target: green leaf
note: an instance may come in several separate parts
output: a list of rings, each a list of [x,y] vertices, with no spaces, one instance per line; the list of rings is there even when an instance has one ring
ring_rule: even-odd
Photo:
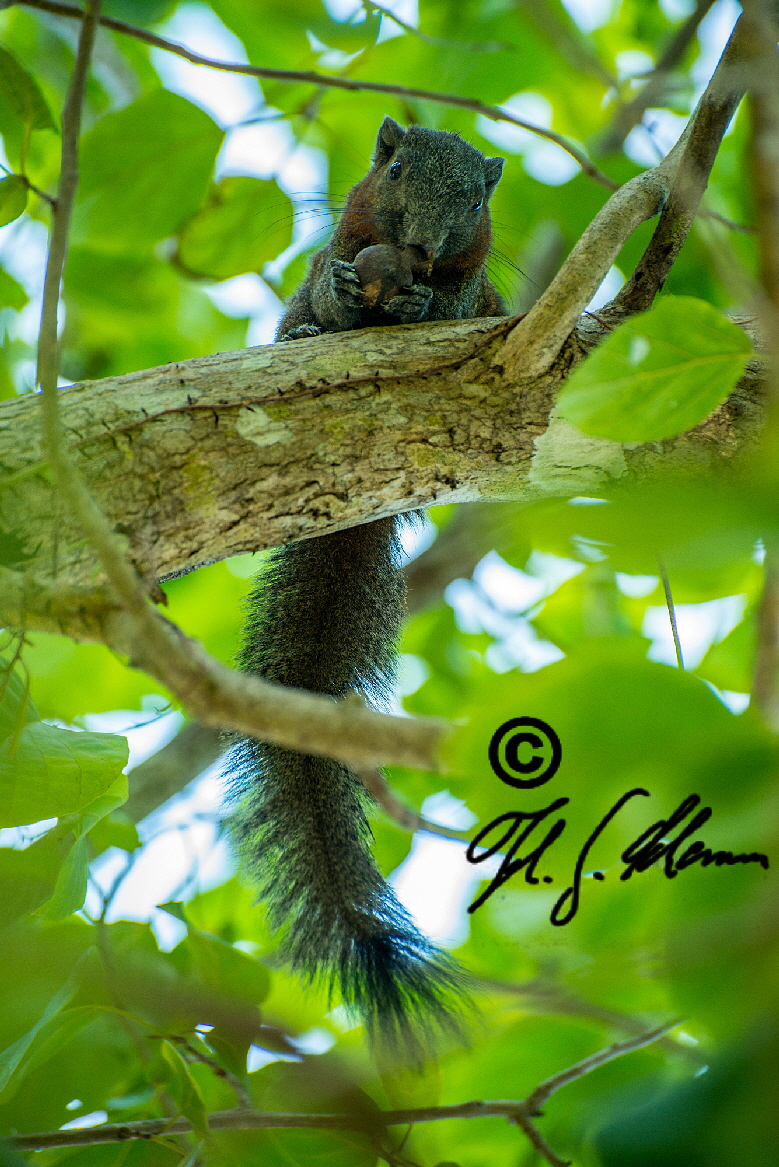
[[[745,692],[749,692],[753,683],[756,646],[756,630],[754,622],[749,619],[743,619],[726,637],[711,647],[701,663],[695,671],[721,689]]]
[[[574,372],[558,400],[559,413],[585,432],[623,442],[645,442],[659,440],[683,433],[702,422],[725,400],[743,372],[752,345],[744,332],[708,303],[685,296],[663,297],[650,311],[632,318],[617,328]]]
[[[121,807],[127,801],[129,794],[128,777],[121,771],[104,793],[97,797],[68,821],[68,829],[73,830],[77,838],[81,838],[89,832],[109,814]],[[118,735],[99,735],[97,736],[116,737],[118,743],[125,743],[126,750],[126,739]],[[121,751],[123,747],[118,744],[117,749]]]
[[[331,19],[312,20],[306,24],[306,29],[327,46],[345,52],[352,53],[374,44],[379,33],[382,17],[379,13],[370,11],[370,4],[364,7],[365,18],[357,22],[350,20],[336,22]]]
[[[90,831],[90,841],[94,853],[99,854],[111,847],[116,847],[132,853],[142,845],[135,824],[120,812],[116,815],[112,812],[107,816],[101,819]]]
[[[128,796],[128,784],[126,775],[120,774],[105,793],[92,801],[80,812],[62,816],[54,833],[65,843],[74,839],[60,870],[52,896],[38,912],[41,917],[52,920],[61,920],[79,910],[83,905],[86,897],[90,852],[86,839],[87,834],[101,825],[104,818],[124,803]]]
[[[9,307],[19,311],[28,303],[29,298],[24,288],[12,277],[4,269],[0,268],[0,309]],[[3,183],[7,180],[0,180],[0,193]],[[0,195],[0,206],[1,204],[1,193]]]
[[[63,844],[49,834],[25,849],[0,847],[0,929],[36,910],[51,897],[57,882],[62,862]]]
[[[11,1086],[16,1086],[24,1072],[24,1062],[40,1033],[48,1038],[53,1030],[47,1029],[76,993],[76,984],[69,980],[51,999],[37,1023],[21,1037],[0,1053],[0,1099],[8,1092]],[[17,1081],[13,1082],[16,1075]]]
[[[179,1109],[179,1113],[191,1122],[195,1132],[201,1138],[206,1138],[208,1134],[207,1114],[200,1089],[192,1074],[188,1065],[176,1047],[170,1041],[164,1040],[162,1044],[162,1054],[168,1070],[166,1083]]]
[[[180,233],[177,260],[188,274],[219,280],[247,272],[259,272],[266,263],[281,253],[291,243],[293,218],[292,203],[275,182],[242,176],[224,178],[212,188],[206,205],[195,213]]]
[[[53,816],[61,816],[83,810],[97,798],[106,794],[127,762],[128,752],[126,739],[117,735],[63,730],[37,721],[27,725],[16,739],[7,738],[0,746],[0,825],[13,826],[35,822]],[[114,797],[113,805],[97,815],[98,819],[119,804]]]
[[[195,969],[204,983],[224,996],[258,1006],[266,998],[269,988],[269,973],[265,967],[252,957],[214,935],[190,928],[187,944]]]
[[[27,203],[28,189],[22,178],[16,175],[0,179],[0,227],[20,217],[25,210]],[[0,283],[0,293],[3,289]]]
[[[103,6],[103,12],[107,15],[142,26],[155,25],[162,22],[177,7],[176,0],[108,0]]]
[[[94,1021],[103,1010],[100,1006],[87,1005],[61,1011],[37,1032],[34,1044],[30,1047],[27,1055],[22,1059],[7,1086],[8,1095],[14,1093],[24,1078],[38,1067],[48,1061],[79,1032]]]
[[[57,129],[56,123],[38,84],[34,79],[5,48],[0,47],[0,112],[0,129],[4,134],[12,113],[28,130],[43,129]]]
[[[20,733],[26,724],[38,720],[38,713],[29,697],[25,683],[17,670],[13,668],[7,660],[0,658],[0,743],[10,736]]]
[[[202,202],[223,134],[207,114],[180,96],[162,89],[146,94],[124,108],[106,115],[82,138],[81,181],[74,216],[73,243],[88,241],[115,252],[149,246],[177,231]]]
[[[61,867],[52,897],[39,910],[39,915],[48,920],[61,920],[77,911],[83,906],[87,893],[89,858],[86,838],[77,839],[69,851]]]
[[[159,908],[187,925],[187,921],[182,901],[171,901],[157,905]]]

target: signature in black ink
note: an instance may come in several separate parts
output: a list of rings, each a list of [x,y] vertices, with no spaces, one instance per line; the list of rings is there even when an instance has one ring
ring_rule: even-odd
[[[697,863],[704,867],[756,863],[769,870],[768,856],[758,852],[735,854],[725,850],[714,851],[701,840],[692,841],[681,851],[691,836],[712,817],[712,809],[707,807],[697,810],[702,800],[696,793],[683,800],[669,818],[658,820],[638,836],[620,855],[625,867],[618,878],[624,882],[662,860],[664,876],[670,879]],[[499,816],[481,830],[468,846],[466,854],[469,863],[478,864],[505,850],[498,873],[467,911],[474,912],[501,886],[524,868],[524,881],[530,885],[554,882],[550,875],[537,876],[536,869],[544,854],[563,833],[567,825],[566,818],[557,818],[534,847],[531,836],[545,821],[571,802],[568,797],[560,797],[541,810],[530,812],[508,812]],[[541,785],[556,773],[561,757],[559,738],[549,726],[535,719],[517,718],[505,723],[494,735],[490,747],[490,761],[497,776],[515,787]],[[576,861],[572,883],[558,898],[550,914],[550,923],[561,927],[570,922],[579,911],[582,881],[589,852],[605,830],[626,804],[636,797],[652,797],[647,789],[636,787],[622,795],[600,821],[583,846]],[[530,781],[509,774],[501,760],[496,764],[499,753],[524,774],[535,772],[544,766],[543,772]],[[544,740],[524,730],[519,735],[512,732],[528,724],[544,731]],[[539,752],[522,762],[519,750],[524,743]],[[593,871],[591,876],[600,882],[606,878],[602,871]],[[520,855],[520,847],[529,842],[531,849]],[[683,827],[673,839],[669,837],[677,827]],[[497,840],[492,833],[501,828]]]

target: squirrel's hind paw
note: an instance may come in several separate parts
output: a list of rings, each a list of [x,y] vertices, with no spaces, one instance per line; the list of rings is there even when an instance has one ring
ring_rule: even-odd
[[[312,324],[303,324],[290,330],[279,337],[279,341],[285,341],[313,337],[321,335],[324,329]]]
[[[401,323],[417,322],[426,318],[432,296],[432,289],[427,285],[414,285],[405,292],[395,296],[382,306],[384,311],[399,318]]]

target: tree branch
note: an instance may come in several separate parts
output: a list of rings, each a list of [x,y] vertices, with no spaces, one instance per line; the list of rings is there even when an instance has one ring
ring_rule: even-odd
[[[612,1060],[653,1043],[681,1023],[682,1018],[677,1018],[656,1028],[614,1044],[569,1068],[545,1080],[524,1101],[530,1115],[539,1115],[542,1108],[554,1092]]]
[[[515,528],[517,508],[514,504],[476,503],[462,505],[453,519],[441,532],[431,546],[406,565],[404,572],[408,589],[408,611],[412,613],[440,599],[445,587],[456,577],[470,577],[477,563],[495,544],[495,539]],[[218,760],[226,748],[219,729],[188,721],[169,742],[131,770],[129,798],[121,810],[134,821],[138,822],[180,791]],[[381,780],[383,786],[366,785],[387,815],[405,829],[413,831],[419,830],[459,839],[461,834],[427,822],[400,801],[378,771],[374,771],[375,781]]]
[[[505,337],[513,321],[480,320],[366,329],[212,356],[59,390],[59,400],[77,469],[121,536],[141,577],[148,582],[181,574],[205,563],[350,526],[372,518],[442,502],[510,498],[523,501],[565,494],[592,494],[613,479],[717,467],[755,438],[761,419],[758,383],[752,370],[732,398],[705,425],[666,443],[634,448],[584,436],[549,419],[555,396],[572,367],[604,332],[596,320],[587,318],[550,374],[522,381],[523,391],[502,369],[507,363]],[[95,557],[41,469],[36,396],[25,395],[0,403],[0,464],[9,472],[0,496],[0,525],[21,569],[74,586],[95,579]]]
[[[620,149],[629,133],[641,122],[646,110],[661,103],[665,97],[674,72],[679,66],[703,19],[712,7],[714,0],[697,0],[695,8],[671,39],[654,68],[647,77],[643,86],[631,101],[620,105],[615,113],[610,127],[599,146],[599,154],[609,154]]]
[[[110,525],[84,483],[71,457],[62,420],[58,384],[59,367],[58,312],[60,290],[67,252],[70,220],[79,178],[78,154],[81,119],[90,59],[98,21],[101,0],[89,0],[80,31],[76,58],[63,112],[60,177],[46,265],[38,346],[37,378],[41,389],[41,419],[43,446],[57,486],[72,509],[77,523],[96,552],[115,592],[126,609],[142,624],[146,616],[145,638],[154,638],[156,617],[150,610],[138,577],[124,557],[123,550]]]
[[[258,67],[237,62],[227,62],[205,57],[189,50],[183,46],[140,28],[110,17],[102,17],[100,23],[110,30],[134,37],[149,45],[178,55],[192,63],[219,70],[282,82],[313,84],[318,87],[381,93],[405,99],[423,100],[465,109],[494,121],[506,122],[554,142],[573,157],[587,175],[609,190],[615,190],[618,184],[603,174],[585,154],[562,135],[515,117],[498,108],[473,99],[395,84],[362,81],[348,77],[323,74],[312,71],[295,71]],[[81,9],[54,0],[13,0],[1,7],[8,7],[15,3],[66,17],[81,19],[84,15]]]
[[[737,36],[734,30],[716,70],[677,144],[658,166],[634,178],[614,193],[573,249],[558,274],[507,341],[505,354],[508,371],[519,381],[540,374],[552,366],[584,307],[589,303],[628,238],[641,223],[663,210],[661,220],[641,265],[610,307],[619,317],[648,307],[676,258],[692,222],[720,142],[746,85]]]
[[[768,497],[776,492],[779,443],[779,65],[777,58],[775,11],[763,0],[744,0],[744,23],[750,85],[749,105],[751,124],[750,157],[759,240],[761,291],[758,297],[758,308],[769,351],[769,380],[771,401],[758,469],[759,487]],[[766,549],[763,590],[757,615],[757,641],[751,701],[765,722],[774,732],[779,732],[779,547],[771,540]]]
[[[409,808],[398,796],[379,770],[359,771],[359,777],[372,797],[388,817],[403,829],[413,833],[421,831],[458,842],[468,843],[469,833],[441,826],[426,819]]]
[[[756,625],[757,638],[751,696],[751,704],[769,728],[775,732],[779,732],[779,556],[774,545],[767,549],[764,567],[763,587],[757,612]]]
[[[751,125],[750,157],[759,240],[761,277],[764,299],[761,309],[762,321],[775,365],[774,376],[779,382],[779,60],[777,56],[777,29],[772,6],[762,0],[744,0],[742,21],[746,43],[745,64],[749,77],[749,106]]]
[[[668,158],[678,154],[678,161],[668,198],[653,236],[637,268],[611,304],[621,312],[635,313],[648,309],[663,285],[682,248],[693,223],[723,136],[738,105],[746,90],[747,79],[743,25],[739,19],[733,30],[715,71],[684,132]]]
[[[524,1100],[475,1101],[447,1106],[437,1106],[378,1112],[375,1116],[377,1128],[426,1122],[489,1117],[505,1117],[510,1122],[521,1127],[533,1145],[553,1167],[568,1167],[567,1162],[559,1158],[531,1121],[540,1114],[539,1108],[552,1093],[609,1061],[655,1042],[679,1023],[678,1019],[605,1049],[544,1081]],[[16,1149],[26,1150],[120,1142],[188,1133],[193,1129],[189,1120],[180,1117],[174,1120],[163,1118],[13,1136],[9,1141]],[[349,1114],[271,1113],[237,1108],[233,1110],[214,1112],[208,1116],[209,1130],[298,1129],[346,1130],[364,1128],[364,1117],[361,1128]]]
[[[225,749],[224,739],[218,727],[205,726],[195,720],[185,724],[168,743],[129,771],[129,799],[120,809],[135,822],[140,821],[182,790],[220,758]]]
[[[106,594],[99,588],[91,598],[86,589],[73,590],[74,609],[66,614],[61,590],[37,583],[31,578],[0,567],[0,620],[6,626],[55,630],[53,611],[59,621],[59,630],[89,640],[99,640],[129,658],[129,663],[158,680],[204,725],[224,728],[303,752],[336,758],[359,770],[392,763],[436,770],[438,748],[449,730],[445,722],[433,718],[417,719],[390,716],[372,711],[357,697],[340,701],[266,681],[254,675],[235,671],[215,660],[198,643],[149,607],[147,619],[140,620],[108,598],[100,611],[99,602]]]

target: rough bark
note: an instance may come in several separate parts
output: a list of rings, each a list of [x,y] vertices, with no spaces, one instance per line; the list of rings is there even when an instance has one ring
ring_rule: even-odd
[[[755,439],[763,416],[758,373],[754,368],[709,421],[677,439],[639,446],[586,437],[552,413],[556,394],[572,368],[601,336],[601,325],[585,316],[548,371],[526,380],[506,374],[504,360],[508,348],[515,368],[518,350],[511,320],[482,320],[365,330],[220,354],[61,390],[63,417],[79,471],[126,542],[134,563],[149,584],[226,557],[357,524],[379,516],[438,503],[484,499],[530,500],[551,495],[591,494],[617,478],[719,469]],[[5,565],[71,585],[92,584],[100,577],[91,551],[55,493],[40,454],[39,397],[30,394],[0,404],[0,531]]]

